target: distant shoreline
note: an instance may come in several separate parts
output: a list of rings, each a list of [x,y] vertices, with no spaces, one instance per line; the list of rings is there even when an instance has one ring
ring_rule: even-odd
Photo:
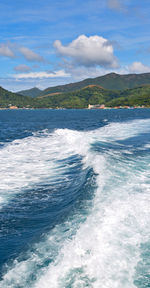
[[[150,107],[127,107],[129,108],[123,107],[119,108],[115,107],[103,108],[104,109],[98,108],[90,108],[92,109],[84,108],[48,108],[45,107],[41,108],[12,108],[14,109],[8,108],[0,108],[0,111],[6,110],[10,111],[25,110],[29,111],[27,110],[43,110],[41,109],[48,110],[89,110],[87,111],[92,110],[101,110],[99,111],[104,110],[130,110],[145,109],[150,109]]]

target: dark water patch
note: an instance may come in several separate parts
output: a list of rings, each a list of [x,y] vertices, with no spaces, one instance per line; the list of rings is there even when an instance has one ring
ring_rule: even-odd
[[[146,288],[150,287],[150,243],[145,243],[141,245],[141,255],[140,257],[141,259],[138,264],[136,270],[136,272],[134,284],[139,288]]]
[[[101,153],[105,152],[105,153],[109,151],[116,150],[114,151],[119,151],[125,149],[124,145],[118,144],[118,143],[114,141],[115,142],[107,142],[97,141],[91,145],[91,150],[96,152]]]
[[[91,145],[91,150],[100,153],[113,154],[113,152],[115,157],[116,153],[116,152],[120,152],[120,155],[125,156],[130,162],[130,159],[134,159],[134,157],[145,157],[150,151],[150,133],[141,133],[137,135],[132,137],[126,138],[128,139],[119,140],[108,142],[97,141]]]
[[[117,140],[117,143],[130,147],[130,146],[134,146],[134,148],[137,148],[142,147],[147,144],[150,144],[150,133],[148,132],[145,132],[141,133],[132,137],[130,137],[126,139],[121,140]]]
[[[64,171],[57,181],[57,177],[53,184],[43,184],[38,187],[19,193],[13,200],[0,211],[1,225],[0,253],[1,255],[0,264],[1,268],[6,263],[11,263],[21,252],[21,254],[30,249],[33,244],[41,240],[47,232],[54,228],[57,225],[64,222],[71,214],[73,218],[75,213],[81,213],[82,208],[86,218],[86,208],[83,203],[84,202],[92,199],[95,185],[94,174],[92,169],[83,169],[81,161],[79,161],[79,157],[75,156],[67,159],[66,158],[63,164],[65,169],[66,164],[72,166],[66,171]],[[5,265],[4,269],[6,269]]]

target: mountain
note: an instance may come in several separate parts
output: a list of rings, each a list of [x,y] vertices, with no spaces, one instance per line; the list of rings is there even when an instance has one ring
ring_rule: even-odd
[[[20,95],[16,93],[14,93],[4,89],[5,88],[0,87],[0,108],[9,108],[11,106],[16,106],[20,108],[30,106],[34,105],[33,104],[33,100],[29,97]]]
[[[66,108],[87,108],[89,104],[97,105],[104,104],[109,107],[120,106],[139,106],[150,107],[150,85],[144,85],[135,88],[122,90],[121,91],[117,90],[112,90],[106,89],[98,85],[99,86],[91,84],[81,89],[75,91],[64,93],[55,94],[45,97],[41,96],[34,98],[29,97],[10,92],[0,87],[0,108],[8,108],[11,106],[16,106],[20,108],[25,107],[30,108],[28,107],[35,108],[55,108],[59,107]]]
[[[54,87],[50,87],[46,89],[41,92],[40,96],[49,96],[54,93],[65,93],[75,91],[83,88],[84,87],[91,85],[99,85],[105,88],[105,89],[116,90],[121,90],[138,87],[139,86],[145,84],[150,84],[150,73],[139,74],[135,74],[121,75],[115,73],[111,73],[106,75],[94,78],[85,79],[85,80],[79,82],[56,86]]]
[[[40,88],[35,87],[27,90],[18,91],[17,93],[24,96],[28,96],[33,98],[37,97],[41,94],[42,90],[38,89]]]

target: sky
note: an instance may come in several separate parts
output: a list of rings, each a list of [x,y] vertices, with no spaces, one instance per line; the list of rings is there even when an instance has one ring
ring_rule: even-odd
[[[150,0],[57,0],[0,0],[0,86],[11,91],[17,91],[36,87],[43,89],[52,86],[74,82],[89,78],[97,77],[109,73],[113,72],[121,74],[140,73],[150,72]]]

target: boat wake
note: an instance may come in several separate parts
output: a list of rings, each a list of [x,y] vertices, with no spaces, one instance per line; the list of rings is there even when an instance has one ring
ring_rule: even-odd
[[[3,273],[0,287],[22,287],[45,288],[49,287],[58,288],[77,288],[81,287],[100,288],[122,288],[148,287],[150,280],[148,273],[148,262],[150,251],[149,235],[150,199],[149,194],[150,176],[150,120],[138,120],[122,123],[113,123],[96,130],[83,132],[66,129],[58,129],[51,133],[45,131],[26,138],[9,143],[0,150],[2,174],[8,176],[2,178],[0,195],[1,199],[1,210],[6,213],[9,209],[12,214],[8,220],[8,224],[14,229],[12,233],[20,233],[20,240],[25,238],[28,245],[23,254],[14,248],[15,258],[10,264],[7,260],[3,268]],[[21,230],[18,218],[24,221],[24,231]],[[5,224],[1,231],[7,230]]]

